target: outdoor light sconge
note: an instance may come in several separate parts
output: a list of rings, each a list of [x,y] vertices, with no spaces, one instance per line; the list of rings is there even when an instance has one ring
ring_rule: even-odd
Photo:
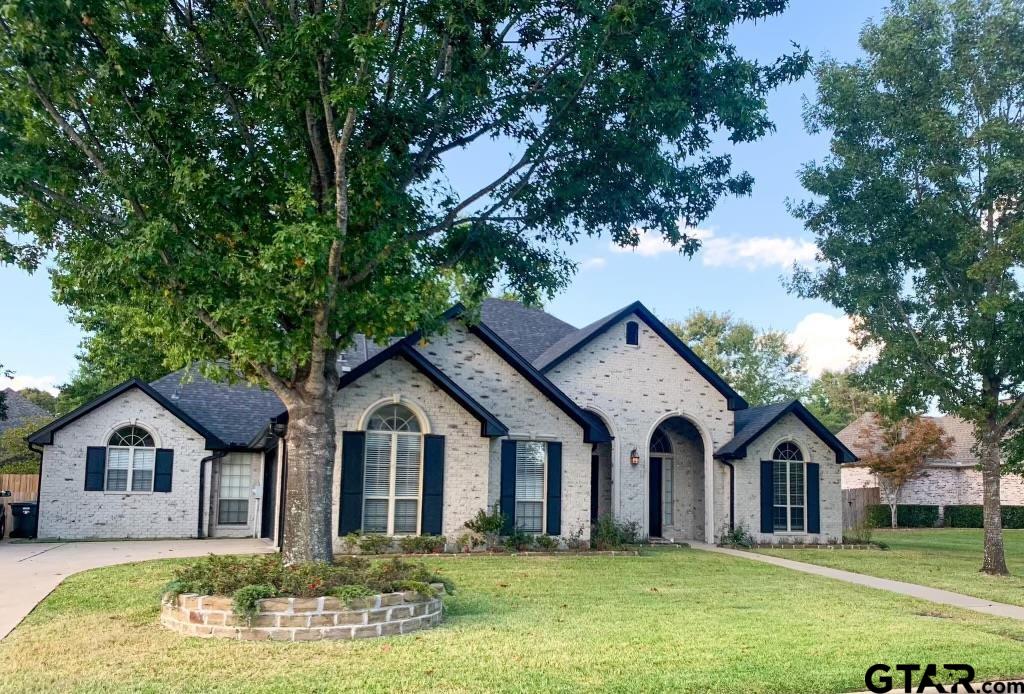
[[[635,465],[639,465],[640,461],[640,457],[638,452],[636,448],[633,448],[630,455],[630,463],[635,466]]]

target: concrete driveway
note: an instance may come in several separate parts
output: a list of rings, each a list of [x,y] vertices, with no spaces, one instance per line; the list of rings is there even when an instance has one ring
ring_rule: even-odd
[[[210,554],[253,554],[274,552],[274,548],[263,540],[249,539],[204,539],[198,540],[113,541],[54,543],[0,543],[0,639],[6,637],[36,605],[58,586],[65,577],[81,571],[107,566],[156,559],[204,556]]]

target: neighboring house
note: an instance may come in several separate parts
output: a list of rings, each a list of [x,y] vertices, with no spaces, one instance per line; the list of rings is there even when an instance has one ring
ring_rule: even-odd
[[[0,420],[0,433],[33,421],[51,418],[51,414],[26,398],[17,391],[9,388],[2,391],[5,396],[7,413],[6,418]]]
[[[938,505],[940,509],[950,505],[979,505],[983,504],[982,477],[974,451],[975,441],[973,425],[955,416],[930,417],[952,441],[949,457],[944,459],[928,459],[921,473],[906,483],[900,492],[898,503],[908,505]],[[861,416],[837,434],[838,438],[851,450],[859,456],[866,455],[871,447],[869,437],[871,412]],[[849,465],[842,468],[842,489],[879,488],[876,475],[863,465]],[[1002,475],[1000,493],[1002,505],[1024,506],[1024,477],[1016,474]],[[883,504],[887,501],[881,491]]]
[[[713,541],[733,525],[741,525],[764,543],[795,536],[818,541],[839,540],[842,532],[840,466],[857,458],[796,400],[754,409],[643,306],[636,302],[582,329],[512,301],[487,300],[478,323],[467,323],[460,306],[446,313],[447,329],[435,336],[411,335],[381,347],[358,337],[339,359],[341,382],[335,405],[338,445],[333,482],[333,514],[338,546],[347,532],[444,534],[453,540],[477,511],[498,504],[512,525],[526,532],[589,538],[591,523],[604,513],[638,523],[646,536]],[[279,542],[288,440],[286,412],[275,395],[250,385],[214,383],[184,370],[147,384],[131,380],[31,435],[30,442],[43,450],[39,535],[44,538],[262,536]]]

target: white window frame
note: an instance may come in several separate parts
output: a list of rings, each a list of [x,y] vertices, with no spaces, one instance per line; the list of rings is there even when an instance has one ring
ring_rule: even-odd
[[[367,423],[373,419],[373,415],[380,409],[392,405],[396,405],[407,409],[416,420],[419,431],[369,430],[365,433],[377,436],[390,436],[389,481],[389,490],[387,495],[372,495],[367,493],[364,486],[362,498],[361,520],[360,524],[364,531],[380,535],[382,531],[365,531],[366,505],[367,500],[387,502],[387,516],[386,529],[383,534],[397,537],[422,534],[424,454],[424,429],[421,417],[417,410],[406,403],[389,402],[374,408],[367,417]],[[398,441],[401,436],[418,438],[418,467],[419,475],[416,495],[398,495],[396,490],[398,466]],[[416,527],[414,532],[396,533],[395,526],[397,501],[416,501]],[[364,462],[366,448],[364,442]]]
[[[227,528],[245,527],[249,525],[252,514],[252,465],[247,456],[240,459],[233,459],[221,461],[219,470],[217,516],[217,526]],[[224,482],[225,477],[224,470],[225,465],[244,467],[248,474],[248,480],[243,489],[246,496],[224,496],[225,487]],[[225,501],[246,501],[246,509],[245,520],[241,522],[225,523],[221,521],[221,504]]]
[[[662,522],[664,526],[674,527],[674,460],[672,455],[667,455],[661,454],[662,463],[661,467],[662,477],[662,506]]]
[[[807,533],[807,461],[802,447],[792,441],[781,441],[772,448],[772,460],[773,465],[772,474],[773,530],[774,534],[788,534],[799,535]],[[792,495],[791,477],[793,465],[799,465],[802,472],[802,504],[792,504]],[[786,474],[785,491],[785,505],[775,504],[775,484],[776,468],[780,465],[784,465]],[[801,460],[786,460],[777,458],[775,454],[780,446],[786,443],[794,446],[801,452]],[[786,529],[780,529],[775,526],[774,509],[786,508]],[[792,512],[793,508],[802,508],[802,529],[793,530],[792,525]]]
[[[544,535],[546,530],[547,508],[548,462],[548,441],[524,440],[516,440],[517,487],[518,486],[519,444],[538,444],[543,452],[543,458],[540,491],[540,499],[520,499],[517,488],[515,503],[516,507],[513,513],[515,530],[530,535]],[[538,531],[527,530],[521,527],[518,506],[520,502],[531,503],[540,503],[541,507],[540,518],[540,527]]]
[[[152,494],[155,481],[155,453],[157,449],[156,445],[152,446],[135,446],[109,445],[109,441],[121,430],[130,427],[134,427],[143,431],[155,442],[155,438],[149,430],[137,425],[129,424],[117,427],[107,438],[108,446],[106,444],[104,472],[104,492],[117,495],[132,494]],[[109,488],[110,454],[110,450],[124,450],[128,452],[126,490],[113,490]],[[149,488],[142,490],[133,490],[136,467],[135,462],[135,455],[137,451],[152,451],[152,466],[148,468],[151,473],[150,477]]]

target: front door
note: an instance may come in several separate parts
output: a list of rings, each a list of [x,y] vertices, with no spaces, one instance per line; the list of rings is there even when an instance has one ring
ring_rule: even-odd
[[[649,536],[654,537],[662,537],[662,510],[663,488],[662,461],[661,457],[650,457],[649,484]]]

